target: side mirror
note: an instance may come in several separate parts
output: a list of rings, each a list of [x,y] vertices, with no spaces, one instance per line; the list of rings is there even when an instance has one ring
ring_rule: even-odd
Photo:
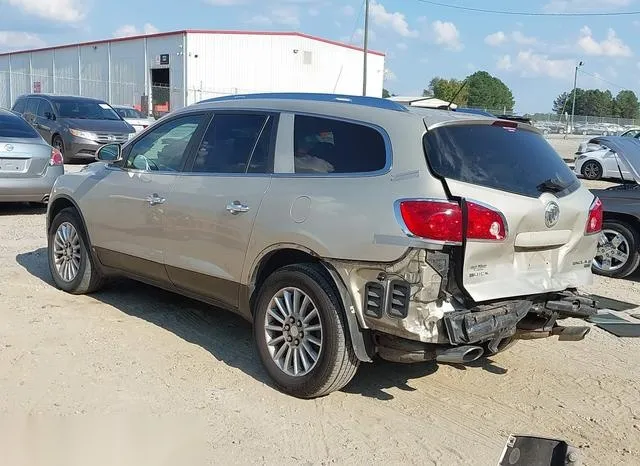
[[[97,150],[95,156],[96,160],[101,161],[113,162],[120,159],[121,153],[121,146],[118,144],[108,144],[103,146]]]

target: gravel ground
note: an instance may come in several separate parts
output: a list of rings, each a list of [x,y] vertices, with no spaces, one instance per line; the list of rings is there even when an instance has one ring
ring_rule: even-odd
[[[0,448],[6,465],[37,464],[317,464],[496,464],[509,433],[526,433],[563,438],[582,450],[586,464],[640,464],[640,340],[617,338],[595,327],[583,342],[559,342],[555,339],[521,342],[505,353],[467,368],[433,364],[401,365],[379,362],[362,366],[354,381],[345,390],[315,401],[302,401],[280,394],[271,385],[252,345],[250,325],[232,315],[181,297],[129,281],[119,281],[94,296],[71,296],[52,288],[46,260],[43,211],[19,205],[0,205],[0,419]],[[636,305],[640,304],[640,274],[623,281],[598,278],[587,291]]]

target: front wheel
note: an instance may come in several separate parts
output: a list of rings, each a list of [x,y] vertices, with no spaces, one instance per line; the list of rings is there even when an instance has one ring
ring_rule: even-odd
[[[614,278],[623,278],[629,275],[635,271],[640,263],[640,259],[638,235],[630,226],[625,223],[613,220],[604,222],[603,227],[598,243],[597,252],[592,264],[593,273]]]
[[[48,259],[50,272],[56,286],[62,290],[74,294],[84,294],[96,291],[103,285],[103,278],[94,261],[89,249],[86,234],[78,214],[73,208],[67,208],[60,211],[52,221],[48,235]]]
[[[254,312],[254,337],[262,363],[278,388],[285,393],[301,398],[316,398],[341,389],[353,378],[359,365],[349,338],[343,307],[338,294],[322,266],[313,264],[299,264],[282,268],[270,275],[260,289]]]

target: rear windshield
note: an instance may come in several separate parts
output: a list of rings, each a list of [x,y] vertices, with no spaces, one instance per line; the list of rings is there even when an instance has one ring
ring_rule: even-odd
[[[38,134],[25,120],[20,117],[12,115],[0,115],[0,138],[39,138]]]
[[[551,192],[558,196],[566,195],[579,188],[580,182],[562,159],[542,136],[531,131],[487,125],[467,125],[463,126],[445,126],[428,131],[424,137],[424,146],[430,168],[437,176],[536,198],[543,192]]]
[[[105,103],[85,100],[58,100],[54,102],[58,116],[62,118],[83,119],[106,120],[122,120],[116,112],[111,106]]]

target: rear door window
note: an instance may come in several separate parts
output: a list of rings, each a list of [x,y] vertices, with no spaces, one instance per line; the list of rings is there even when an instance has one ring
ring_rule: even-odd
[[[350,174],[374,172],[381,170],[386,166],[387,156],[385,141],[380,132],[370,126],[337,120],[317,117],[296,115],[294,129],[295,173],[326,174]]]
[[[4,115],[0,114],[0,138],[38,138],[39,134],[21,117],[13,115]]]
[[[39,99],[40,101],[38,106],[37,115],[39,117],[47,119],[47,114],[51,115],[53,114],[53,110],[51,106],[47,101],[43,99]]]
[[[198,173],[215,173],[219,174],[230,173],[240,174],[249,172],[254,173],[265,173],[267,169],[271,125],[267,123],[273,118],[264,114],[231,114],[217,113],[213,118],[199,146],[191,171]]]
[[[563,197],[579,188],[580,182],[553,148],[542,136],[529,130],[482,124],[460,126],[454,125],[441,127],[428,131],[424,137],[424,147],[429,165],[434,174],[441,177],[536,198],[543,192],[550,192]]]

